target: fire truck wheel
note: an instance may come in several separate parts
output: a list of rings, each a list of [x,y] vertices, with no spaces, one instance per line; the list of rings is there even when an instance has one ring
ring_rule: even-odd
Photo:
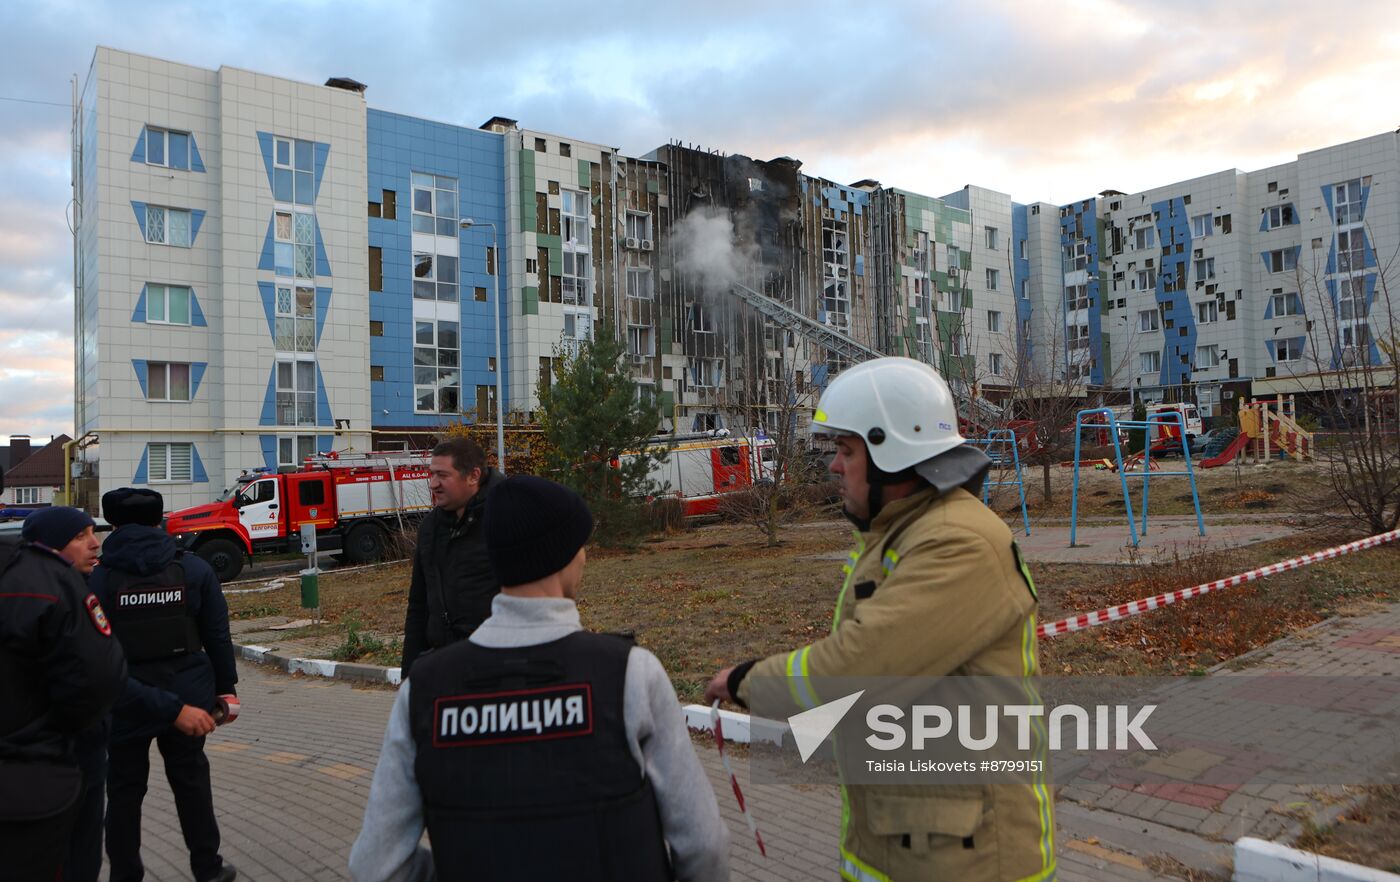
[[[355,526],[346,537],[344,548],[344,555],[347,562],[354,565],[377,562],[383,559],[386,553],[387,537],[382,527],[371,522]]]
[[[243,568],[245,552],[235,543],[226,539],[212,539],[200,545],[196,550],[199,556],[208,563],[221,583],[229,582],[236,578]]]

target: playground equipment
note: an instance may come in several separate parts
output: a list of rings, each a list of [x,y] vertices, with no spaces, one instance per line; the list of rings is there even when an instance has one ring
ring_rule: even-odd
[[[1118,420],[1111,408],[1102,407],[1080,410],[1076,416],[1074,466],[1070,534],[1070,546],[1074,547],[1077,531],[1077,522],[1082,433],[1086,430],[1099,431],[1105,428],[1113,448],[1115,468],[1118,473],[1133,547],[1137,547],[1140,539],[1128,485],[1120,432],[1126,430],[1142,430],[1148,439],[1167,435],[1179,446],[1185,465],[1182,471],[1166,471],[1152,465],[1153,447],[1149,444],[1141,455],[1143,483],[1141,535],[1147,535],[1148,523],[1150,479],[1183,475],[1189,479],[1194,510],[1200,536],[1206,534],[1186,436],[1186,425],[1181,411],[1171,410],[1149,414],[1146,420]]]
[[[1013,486],[1017,489],[1025,534],[1029,537],[1030,531],[1017,437],[1013,429],[995,429],[989,431],[986,436],[967,439],[968,443],[981,447],[985,450],[998,474],[997,480],[986,480],[983,484],[982,501],[989,505],[991,487]],[[1002,478],[1009,469],[1014,475],[1014,481]]]
[[[1201,468],[1213,468],[1225,465],[1240,457],[1254,464],[1266,464],[1274,454],[1286,455],[1298,461],[1312,460],[1313,456],[1313,436],[1296,422],[1296,404],[1293,396],[1284,397],[1280,395],[1272,399],[1262,399],[1240,402],[1238,413],[1239,433],[1231,443],[1217,455],[1201,461]]]

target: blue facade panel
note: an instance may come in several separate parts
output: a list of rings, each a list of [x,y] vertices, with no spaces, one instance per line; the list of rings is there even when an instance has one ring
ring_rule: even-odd
[[[455,177],[458,183],[458,217],[473,219],[478,226],[460,232],[459,297],[461,388],[461,406],[474,407],[476,386],[495,386],[496,378],[487,361],[495,357],[496,278],[486,272],[486,254],[492,243],[490,224],[496,224],[502,271],[510,266],[503,135],[439,123],[372,109],[367,111],[368,199],[378,202],[384,189],[396,192],[396,218],[369,218],[369,245],[381,248],[383,291],[369,291],[370,320],[383,323],[383,336],[370,337],[370,364],[383,368],[383,381],[371,381],[371,413],[373,426],[434,428],[454,418],[453,414],[415,413],[413,366],[412,172]],[[503,368],[509,363],[509,330],[519,293],[509,290],[508,274],[501,279],[501,324]],[[489,293],[486,302],[474,300],[473,291],[480,286]],[[502,405],[508,411],[512,404],[507,396]]]
[[[1023,295],[1030,276],[1030,260],[1027,256],[1028,226],[1028,206],[1012,203],[1012,234],[1014,253],[1012,285],[1016,319],[1015,341],[1023,364],[1033,364],[1034,352],[1031,338],[1021,330],[1032,317],[1031,300]],[[1018,371],[1018,379],[1023,379]]]
[[[1156,217],[1155,230],[1160,254],[1156,286],[1156,300],[1161,308],[1164,319],[1169,320],[1177,335],[1167,335],[1159,382],[1166,386],[1191,383],[1197,342],[1196,317],[1187,292],[1187,279],[1193,252],[1191,229],[1184,200],[1178,197],[1155,203],[1152,207]]]

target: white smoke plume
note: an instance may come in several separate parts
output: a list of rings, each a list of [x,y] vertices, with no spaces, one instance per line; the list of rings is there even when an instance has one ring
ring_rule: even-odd
[[[671,239],[677,255],[676,267],[706,293],[726,293],[734,282],[748,282],[757,262],[755,244],[736,242],[735,228],[728,212],[710,207],[704,207],[691,212],[672,227]]]

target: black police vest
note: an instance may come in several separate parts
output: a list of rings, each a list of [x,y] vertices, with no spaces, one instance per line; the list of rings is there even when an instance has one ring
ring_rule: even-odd
[[[108,567],[106,573],[110,608],[105,607],[115,635],[120,641],[128,661],[133,664],[174,659],[200,650],[202,646],[187,587],[184,567],[177,556],[160,574],[136,575]]]
[[[673,880],[654,792],[628,747],[623,711],[624,682],[630,639],[579,631],[555,642],[526,647],[493,650],[463,641],[420,658],[411,674],[410,721],[416,748],[415,776],[421,791],[438,880],[570,880],[576,882]]]

